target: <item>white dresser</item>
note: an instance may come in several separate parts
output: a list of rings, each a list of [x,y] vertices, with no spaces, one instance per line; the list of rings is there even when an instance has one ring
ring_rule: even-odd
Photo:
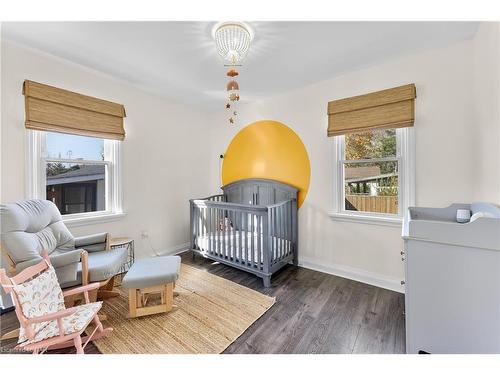
[[[405,287],[406,347],[407,353],[500,353],[500,209],[496,206],[484,203],[455,204],[445,208],[409,208],[404,221],[403,228],[404,249],[402,253],[405,263]],[[490,217],[481,217],[472,222],[461,224],[456,222],[456,209],[470,209],[472,213],[481,212]]]

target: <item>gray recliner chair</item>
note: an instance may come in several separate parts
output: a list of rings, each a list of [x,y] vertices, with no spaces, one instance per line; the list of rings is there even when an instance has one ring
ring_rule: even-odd
[[[14,274],[18,273],[27,267],[40,262],[42,249],[48,250],[51,262],[55,269],[61,287],[65,288],[77,285],[98,282],[106,289],[103,297],[110,297],[118,294],[118,292],[112,292],[113,279],[127,259],[127,250],[123,248],[109,249],[109,237],[108,233],[103,233],[75,238],[69,231],[62,220],[61,214],[55,204],[47,200],[28,200],[20,202],[0,205],[0,220],[2,249],[10,262],[10,272]]]

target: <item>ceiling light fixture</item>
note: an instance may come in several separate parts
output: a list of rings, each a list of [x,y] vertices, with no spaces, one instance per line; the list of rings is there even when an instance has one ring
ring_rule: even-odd
[[[227,99],[225,107],[228,114],[228,119],[230,125],[235,124],[238,114],[236,106],[240,99],[239,90],[239,85],[235,78],[240,73],[234,68],[240,66],[248,51],[253,37],[253,33],[249,26],[240,22],[223,22],[215,25],[212,31],[212,35],[215,41],[218,53],[224,61],[225,65],[230,67],[226,75],[230,78],[226,86],[227,95]]]
[[[240,22],[223,22],[215,25],[213,31],[213,35],[217,48],[219,54],[227,65],[234,66],[241,65],[242,62],[250,46],[250,43],[253,38],[253,33],[250,27],[244,23]]]

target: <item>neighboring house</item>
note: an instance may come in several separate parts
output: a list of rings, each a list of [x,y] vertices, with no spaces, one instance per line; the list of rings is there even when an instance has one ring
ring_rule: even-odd
[[[346,210],[357,211],[377,212],[394,214],[398,214],[398,207],[397,190],[395,192],[390,179],[398,175],[397,173],[382,173],[379,166],[367,166],[345,167],[345,181],[346,185],[345,200],[345,204]],[[397,182],[395,187],[397,188]]]
[[[381,173],[380,166],[361,166],[363,167],[345,168],[345,181],[348,187],[349,194],[368,194],[372,196],[376,196],[379,195],[379,190],[380,186],[388,186],[380,184],[382,181],[398,175],[397,173]]]
[[[105,166],[101,165],[84,165],[79,168],[55,175],[47,176],[46,186],[47,199],[53,201],[59,209],[62,214],[69,214],[93,211],[100,211],[105,210]]]

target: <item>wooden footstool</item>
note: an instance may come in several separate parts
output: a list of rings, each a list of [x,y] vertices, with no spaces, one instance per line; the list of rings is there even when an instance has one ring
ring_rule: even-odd
[[[174,286],[179,274],[181,260],[179,256],[163,256],[136,260],[123,279],[122,284],[123,287],[129,289],[129,317],[133,318],[146,315],[168,312],[172,310],[173,306],[173,292]],[[147,302],[149,294],[161,294],[161,304],[151,306],[147,306]]]

